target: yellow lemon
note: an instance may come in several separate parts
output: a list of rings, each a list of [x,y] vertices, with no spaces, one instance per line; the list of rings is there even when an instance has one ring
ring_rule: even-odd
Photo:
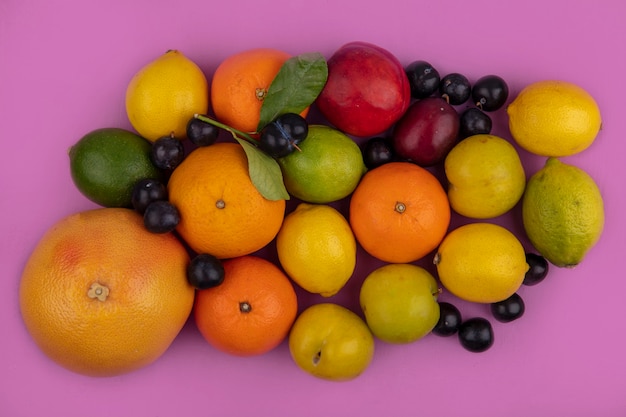
[[[457,144],[446,157],[444,165],[448,184],[448,195],[452,209],[462,215],[470,218],[485,219],[499,216],[507,212],[515,206],[522,196],[526,181],[525,171],[519,156],[514,146],[504,139],[493,135],[480,134],[468,137]]]
[[[170,50],[146,65],[135,74],[127,87],[126,94],[126,109],[128,118],[132,126],[140,135],[152,142],[161,137],[172,135],[181,139],[186,137],[186,127],[189,120],[196,114],[206,114],[208,110],[209,96],[207,79],[202,70],[181,52],[176,50]]]
[[[522,202],[522,214],[524,227],[531,243],[549,261],[557,267],[571,267],[580,263],[588,251],[598,242],[604,228],[604,206],[601,193],[593,178],[580,168],[562,162],[555,158],[549,158],[544,167],[530,178]]]
[[[300,369],[318,378],[337,381],[351,380],[362,374],[369,366],[373,358],[375,347],[374,337],[364,320],[352,311],[342,306],[331,303],[319,303],[309,307],[298,316],[291,329],[288,342],[291,356]]]
[[[438,250],[434,260],[441,283],[450,292],[463,300],[480,303],[492,303],[504,300],[512,295],[519,289],[529,267],[526,261],[525,251],[521,243],[513,233],[501,226],[489,223],[471,223],[456,228],[445,237]]]
[[[593,97],[583,88],[570,82],[550,80],[546,80],[533,83],[525,87],[510,104],[507,108],[510,132],[517,143],[526,150],[537,155],[557,157],[573,155],[589,147],[594,141],[601,127],[601,115],[598,105]]]
[[[334,208],[328,205],[320,205],[300,203],[294,211],[286,216],[276,239],[278,258],[284,270],[297,284],[308,292],[320,294],[326,297],[336,294],[345,284],[353,274],[356,264],[356,241],[348,222],[342,214]]]

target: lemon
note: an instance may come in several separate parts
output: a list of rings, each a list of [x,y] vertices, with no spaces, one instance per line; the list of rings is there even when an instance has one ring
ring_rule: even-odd
[[[295,210],[286,216],[276,239],[277,252],[280,263],[287,274],[301,287],[307,291],[327,297],[334,295],[341,289],[353,274],[356,264],[356,240],[346,219],[341,213],[331,206],[304,203],[300,203]]]
[[[543,168],[530,178],[522,202],[522,215],[524,227],[531,244],[549,261],[557,267],[571,267],[580,263],[591,248],[598,242],[604,228],[604,206],[601,192],[592,177],[580,168],[564,163],[556,158],[549,158]]]
[[[444,164],[445,172],[448,182],[448,195],[452,209],[463,216],[479,219],[485,219],[499,216],[511,210],[521,198],[525,187],[526,177],[522,163],[516,149],[507,140],[493,135],[482,134],[469,137],[456,144],[446,157]]]
[[[595,100],[588,92],[578,85],[564,81],[546,80],[533,83],[525,87],[516,97],[507,108],[510,132],[517,143],[526,150],[537,155],[559,157],[572,155],[582,151],[590,146],[597,136],[602,124],[600,110]]]
[[[330,203],[348,196],[353,192],[366,170],[361,151],[359,147],[352,139],[336,129],[322,125],[311,125],[307,136],[304,141],[299,144],[300,151],[296,151],[278,160],[282,171],[286,189],[293,196],[303,201],[311,203]]]
[[[166,176],[152,164],[150,157],[151,146],[150,142],[132,132],[118,128],[102,128],[91,131],[85,135],[70,148],[69,153],[71,177],[78,190],[90,200],[105,207],[131,207],[131,201],[133,186],[140,180],[149,178],[164,181]]]
[[[434,261],[442,285],[450,292],[463,300],[480,303],[492,303],[504,300],[512,295],[518,290],[522,283],[529,266],[526,262],[525,250],[515,235],[505,228],[495,224],[478,222],[464,225],[453,230],[446,236],[439,247]]]
[[[336,381],[344,381],[353,379],[362,374],[369,366],[373,358],[375,347],[374,337],[363,319],[349,309],[334,303],[318,303],[307,308],[296,318],[289,335],[288,343],[291,356],[300,369],[318,378]]]
[[[208,110],[209,96],[207,79],[202,70],[181,52],[176,50],[170,50],[142,68],[132,77],[126,91],[126,108],[128,119],[135,130],[142,136],[151,141],[172,134],[176,137],[181,139],[186,137],[186,125],[195,113],[206,114]]]

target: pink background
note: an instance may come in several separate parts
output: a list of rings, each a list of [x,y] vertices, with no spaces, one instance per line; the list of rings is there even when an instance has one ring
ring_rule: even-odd
[[[3,268],[0,283],[0,416],[135,416],[364,415],[411,416],[626,416],[626,384],[623,259],[626,231],[624,208],[625,151],[624,82],[626,67],[624,49],[626,8],[621,0],[565,1],[432,1],[397,0],[373,1],[233,0],[219,2],[186,0],[84,1],[3,0],[0,4],[0,119],[3,156],[0,165],[0,264]],[[605,126],[593,146],[581,154],[565,159],[587,170],[597,181],[606,201],[606,228],[601,240],[582,265],[573,270],[552,269],[548,278],[539,286],[520,289],[528,310],[521,320],[505,325],[493,321],[497,342],[486,354],[464,352],[455,338],[441,338],[431,335],[413,344],[398,346],[378,343],[373,364],[361,377],[349,383],[332,383],[316,379],[300,371],[292,361],[285,343],[266,355],[245,359],[227,356],[207,345],[191,321],[162,358],[145,369],[123,376],[96,380],[71,373],[44,358],[24,329],[18,309],[17,290],[21,271],[28,255],[45,230],[64,215],[95,207],[77,192],[70,180],[66,150],[88,131],[105,126],[129,127],[123,101],[127,82],[140,67],[168,49],[179,49],[200,65],[209,77],[219,62],[232,53],[254,47],[275,47],[294,54],[317,51],[329,56],[345,42],[355,40],[368,41],[389,49],[405,64],[417,59],[428,60],[443,73],[462,72],[472,80],[491,72],[508,80],[513,96],[529,82],[549,78],[572,81],[586,88],[599,101]],[[360,268],[345,289],[332,300],[357,310],[358,284],[376,264],[359,252]],[[441,299],[456,302],[465,316],[490,316],[486,306],[463,304],[445,293]],[[518,206],[511,214],[496,220],[521,235]],[[529,176],[544,163],[542,159],[521,152]],[[495,133],[508,137],[502,115],[495,117]],[[300,293],[302,307],[322,299]]]

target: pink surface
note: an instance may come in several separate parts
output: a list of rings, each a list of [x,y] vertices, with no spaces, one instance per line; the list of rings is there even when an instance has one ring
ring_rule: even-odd
[[[626,338],[623,303],[626,284],[621,272],[626,232],[623,182],[626,177],[626,154],[623,80],[626,69],[624,50],[626,8],[621,0],[567,1],[428,1],[390,0],[377,2],[277,0],[271,3],[253,0],[207,1],[39,1],[5,0],[0,3],[0,114],[3,156],[0,166],[0,266],[0,315],[2,319],[0,353],[0,417],[45,416],[204,416],[279,415],[494,416],[626,416]],[[464,351],[455,339],[430,336],[413,344],[399,346],[377,343],[373,364],[361,377],[349,383],[332,383],[316,379],[300,371],[291,360],[285,343],[264,356],[242,359],[221,354],[205,343],[191,321],[163,357],[151,366],[124,376],[98,380],[70,373],[44,357],[24,329],[18,308],[17,291],[21,270],[31,250],[46,229],[63,216],[95,206],[78,193],[70,180],[66,150],[86,132],[104,126],[128,127],[123,100],[127,82],[137,69],[168,49],[180,49],[210,75],[220,61],[234,52],[263,45],[297,53],[319,51],[328,56],[344,43],[353,40],[368,41],[389,49],[405,64],[417,59],[427,59],[443,73],[462,72],[473,80],[491,72],[508,80],[513,96],[529,82],[550,78],[572,81],[586,88],[599,101],[605,126],[593,146],[581,154],[565,159],[587,170],[597,181],[606,201],[606,231],[583,264],[571,271],[552,268],[550,276],[539,286],[520,289],[528,310],[521,320],[506,325],[493,321],[497,340],[491,350],[480,355]],[[334,300],[356,310],[360,280],[375,264],[360,252],[361,266],[347,287]],[[488,307],[458,303],[465,316],[489,316]],[[518,207],[512,214],[496,220],[521,233]],[[544,161],[522,153],[530,176]],[[507,134],[500,116],[493,133]],[[321,299],[302,295],[302,307]],[[457,300],[445,293],[442,300]]]

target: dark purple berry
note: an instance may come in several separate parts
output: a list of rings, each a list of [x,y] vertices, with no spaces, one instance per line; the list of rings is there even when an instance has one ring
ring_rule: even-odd
[[[209,146],[216,142],[217,138],[218,138],[220,129],[213,125],[205,122],[197,118],[193,117],[188,121],[186,128],[186,136],[191,142],[197,146]]]
[[[172,170],[181,163],[184,158],[184,148],[182,142],[178,139],[171,136],[166,136],[158,139],[152,144],[151,159],[155,167],[165,170]]]
[[[508,298],[502,301],[491,304],[490,309],[495,319],[503,323],[507,323],[515,320],[521,317],[524,313],[525,309],[525,305],[522,298],[516,292]]]
[[[492,127],[492,120],[488,115],[476,107],[471,107],[463,112],[460,117],[460,126],[459,131],[462,139],[473,135],[480,134],[490,134]]]
[[[479,317],[475,318],[471,318],[461,323],[458,332],[458,338],[462,346],[468,351],[477,353],[486,351],[494,344],[494,336],[491,324],[487,319]]]
[[[439,90],[440,94],[452,105],[459,105],[464,103],[471,97],[471,85],[468,79],[464,75],[457,73],[451,73],[440,79]]]
[[[146,208],[151,202],[162,200],[167,200],[168,194],[166,186],[158,180],[154,179],[143,179],[138,181],[133,188],[131,196],[131,202],[134,209],[140,214],[144,214]]]
[[[505,103],[508,97],[509,92],[507,83],[500,77],[495,75],[488,75],[481,78],[474,83],[471,93],[474,104],[484,111],[488,112],[500,109]]]
[[[529,266],[529,268],[524,277],[523,284],[528,286],[532,286],[537,284],[544,280],[547,275],[549,271],[549,265],[547,261],[543,256],[533,253],[526,253],[526,261]]]
[[[223,282],[225,274],[224,268],[222,262],[214,256],[209,254],[197,254],[190,262],[187,268],[187,279],[190,284],[199,290],[215,287],[219,285]]]
[[[167,201],[160,200],[150,203],[146,208],[144,214],[144,225],[148,231],[159,234],[166,233],[173,231],[180,221],[180,214],[176,207]]]
[[[368,169],[372,169],[394,160],[395,154],[391,140],[381,137],[375,137],[367,140],[364,144],[362,149],[363,159],[365,164]]]
[[[287,113],[278,117],[273,121],[269,123],[261,130],[259,140],[259,147],[269,155],[275,158],[280,158],[289,155],[297,149],[297,145],[303,141],[308,134],[308,124],[302,116],[294,113]]]
[[[440,81],[440,76],[437,70],[429,63],[425,61],[420,60],[410,63],[405,69],[408,78],[411,91],[411,96],[416,99],[426,98],[432,96],[438,89]]]
[[[461,314],[457,307],[450,303],[446,302],[439,302],[440,313],[440,317],[438,322],[433,329],[432,332],[437,335],[446,337],[456,334],[462,322]]]

